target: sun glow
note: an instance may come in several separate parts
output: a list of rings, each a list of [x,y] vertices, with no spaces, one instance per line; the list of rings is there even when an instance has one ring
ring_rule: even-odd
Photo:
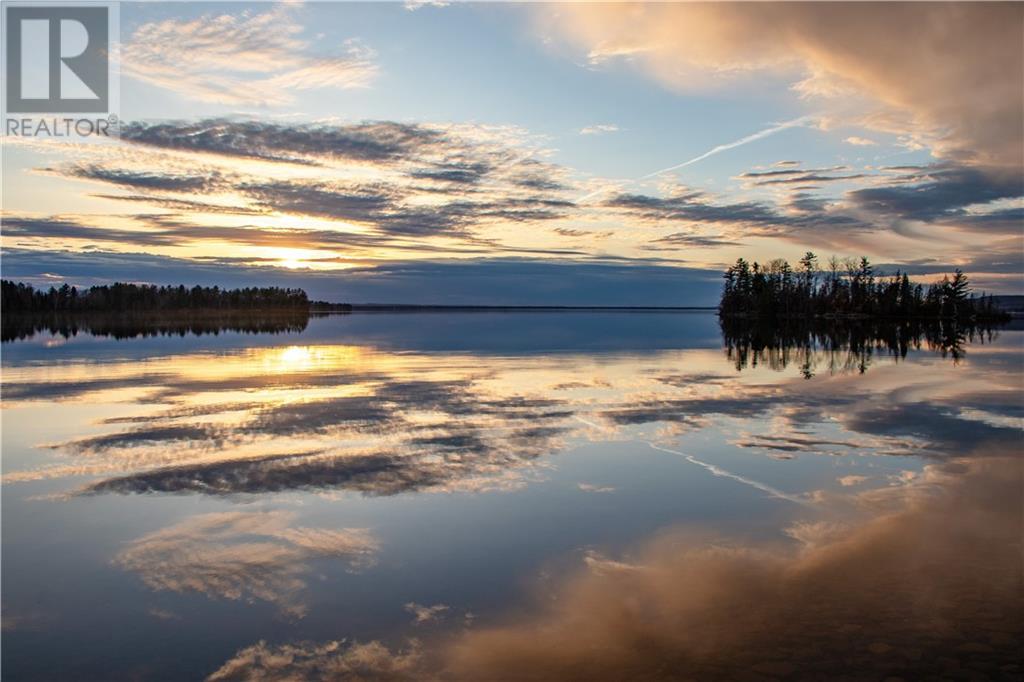
[[[317,260],[331,257],[333,253],[308,249],[288,248],[269,248],[267,249],[259,249],[262,257],[267,259],[277,266],[291,269],[308,268],[314,265]]]

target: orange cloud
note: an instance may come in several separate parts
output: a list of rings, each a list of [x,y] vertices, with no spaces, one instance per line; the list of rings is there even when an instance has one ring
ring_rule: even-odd
[[[902,507],[850,531],[831,523],[802,524],[789,532],[804,543],[803,551],[794,554],[733,544],[708,544],[682,531],[658,539],[630,562],[592,560],[529,617],[507,625],[463,633],[443,652],[444,666],[453,679],[526,680],[565,679],[737,679],[752,672],[779,678],[800,671],[806,677],[828,679],[843,671],[877,679],[903,671],[907,677],[926,677],[979,654],[988,662],[1013,662],[1020,637],[1020,464],[1012,458],[958,463],[961,474],[931,468],[913,491],[899,491]]]
[[[680,89],[709,87],[719,80],[768,71],[793,78],[795,91],[823,107],[830,121],[856,124],[925,138],[937,154],[990,164],[1020,166],[1024,161],[1024,45],[1021,40],[1024,7],[1015,3],[674,3],[628,4],[574,3],[538,9],[542,29],[585,50],[592,66],[623,59],[634,63],[668,86]]]
[[[1020,557],[1020,462],[1013,454],[991,450],[992,458],[960,460],[944,468],[930,467],[909,485],[872,491],[849,497],[822,497],[851,519],[850,502],[873,509],[877,517],[858,526],[819,521],[798,523],[786,531],[803,546],[795,551],[708,540],[682,530],[662,536],[627,561],[588,553],[579,572],[542,597],[526,616],[503,625],[463,631],[428,642],[413,641],[406,649],[391,650],[378,642],[348,644],[343,641],[272,647],[263,642],[241,650],[208,679],[213,680],[292,680],[324,675],[342,678],[405,680],[552,680],[775,679],[800,674],[802,679],[938,678],[949,672],[969,673],[1017,663],[1022,635]]]

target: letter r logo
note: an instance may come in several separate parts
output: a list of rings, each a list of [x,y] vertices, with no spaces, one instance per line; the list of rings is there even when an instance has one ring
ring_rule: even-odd
[[[99,113],[109,111],[109,36],[107,7],[47,7],[6,7],[6,108],[9,113]]]

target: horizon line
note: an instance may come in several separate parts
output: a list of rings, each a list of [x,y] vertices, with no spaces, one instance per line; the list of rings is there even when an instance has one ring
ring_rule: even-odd
[[[333,306],[350,306],[354,310],[358,309],[365,310],[425,309],[446,310],[550,310],[554,311],[577,310],[600,310],[617,311],[641,310],[650,311],[717,310],[718,305],[702,306],[673,306],[627,305],[618,306],[602,305],[527,305],[453,304],[416,304],[394,303],[333,303],[316,301],[311,303],[311,310],[315,310],[317,302]]]

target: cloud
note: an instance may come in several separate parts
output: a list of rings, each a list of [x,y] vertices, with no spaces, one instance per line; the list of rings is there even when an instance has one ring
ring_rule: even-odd
[[[124,169],[105,168],[95,165],[73,167],[62,170],[63,174],[71,177],[94,180],[130,187],[140,190],[151,191],[189,193],[209,193],[217,189],[223,189],[223,182],[217,173],[185,175],[152,171],[135,171]]]
[[[808,549],[823,545],[841,539],[849,529],[846,524],[828,521],[799,521],[786,528],[781,532],[802,544],[804,549]]]
[[[832,175],[824,175],[808,174],[777,178],[759,181],[753,184],[760,185],[798,184],[801,185],[815,185],[821,183],[850,181],[873,177],[872,175],[860,173],[836,176]]]
[[[414,624],[419,625],[430,622],[440,620],[446,612],[450,610],[449,606],[442,604],[438,604],[431,606],[425,606],[414,602],[410,602],[404,605],[405,610],[414,616]]]
[[[571,188],[567,170],[535,157],[545,154],[520,131],[484,126],[442,126],[381,121],[331,125],[309,124],[286,125],[248,120],[209,119],[195,122],[125,123],[121,139],[131,147],[107,166],[80,163],[47,172],[161,194],[151,202],[156,207],[202,214],[207,203],[214,214],[236,213],[223,197],[231,194],[238,214],[315,218],[338,223],[350,235],[358,225],[364,235],[415,238],[442,236],[458,240],[447,247],[454,253],[465,247],[501,248],[494,238],[477,242],[479,232],[488,227],[564,220],[577,207],[565,195]],[[242,160],[284,163],[298,167],[286,176],[256,164],[240,164]],[[165,221],[170,217],[144,213],[138,217],[143,224]],[[323,248],[343,248],[343,239],[324,242]],[[196,202],[196,195],[217,196],[217,201]],[[132,201],[145,201],[144,196],[132,195]],[[154,164],[169,170],[152,171]]]
[[[857,146],[876,146],[877,144],[875,141],[868,138],[856,136],[852,136],[845,138],[845,142],[852,145]]]
[[[978,273],[989,273],[995,277],[1011,276],[1020,279],[1024,270],[1024,256],[1021,252],[1019,237],[1015,235],[1006,239],[996,242],[989,253],[981,253],[959,261],[956,266],[972,274],[970,279],[973,286],[989,291],[998,290],[998,280],[988,280]],[[951,265],[935,258],[919,258],[904,264],[883,264],[878,267],[890,271],[900,268],[911,275],[937,275],[950,274],[953,270]],[[1012,290],[1005,293],[1018,293]]]
[[[281,213],[317,217],[370,225],[381,233],[406,236],[422,236],[464,232],[471,226],[493,219],[516,223],[551,220],[562,217],[571,204],[567,201],[537,197],[503,197],[490,200],[459,200],[435,206],[413,206],[404,202],[404,197],[397,188],[379,185],[338,187],[307,182],[274,182],[239,186],[242,192],[254,199],[259,207]]]
[[[438,193],[456,193],[466,197],[467,190],[479,191],[481,185],[519,191],[519,198],[531,198],[531,191],[557,192],[568,189],[565,169],[539,159],[547,153],[532,143],[524,131],[507,127],[374,121],[326,124],[281,124],[251,120],[205,119],[193,122],[133,123],[123,125],[121,139],[142,147],[203,154],[206,162],[217,156],[312,166],[328,166],[341,163],[337,170],[350,170],[353,162],[369,168],[399,172],[408,181],[430,181],[403,187],[406,193],[415,190]],[[281,182],[275,174],[269,174],[265,180]]]
[[[810,210],[795,212],[758,200],[723,202],[704,192],[684,187],[676,187],[666,196],[654,196],[641,194],[617,194],[605,200],[602,205],[607,209],[650,227],[661,227],[672,223],[688,225],[695,230],[707,225],[713,225],[723,232],[714,236],[689,233],[678,233],[659,238],[647,247],[655,249],[676,246],[721,246],[738,243],[741,239],[759,236],[774,236],[805,244],[809,236],[841,238],[857,232],[870,233],[877,227],[840,206],[824,203],[803,203]]]
[[[703,428],[710,424],[714,415],[751,419],[777,418],[771,434],[742,436],[735,445],[783,453],[812,452],[843,454],[864,446],[869,441],[878,453],[946,459],[962,455],[966,451],[1005,451],[1021,434],[1011,425],[980,420],[970,413],[972,404],[985,413],[1009,415],[1006,405],[1007,390],[993,385],[991,398],[981,403],[976,398],[958,395],[949,399],[913,400],[905,398],[897,388],[887,392],[856,391],[846,386],[840,393],[826,388],[818,389],[799,381],[773,386],[735,386],[716,395],[673,392],[651,393],[620,404],[605,404],[599,413],[602,420],[618,426],[665,423],[691,429]],[[796,360],[805,363],[813,371],[819,363],[831,362],[841,376],[843,370],[860,373],[866,365],[858,353],[842,361],[834,352],[818,352]],[[809,432],[814,424],[835,422],[845,430],[844,437],[825,437]],[[760,358],[760,364],[772,364],[770,356]],[[786,362],[774,365],[776,369],[786,368]]]
[[[151,608],[148,610],[148,614],[159,620],[168,621],[174,621],[181,620],[182,617],[173,612],[157,608]]]
[[[562,236],[574,238],[585,237],[596,239],[601,239],[611,236],[613,233],[609,231],[601,232],[594,232],[590,231],[564,227],[555,227],[554,232]]]
[[[161,194],[112,194],[94,193],[89,196],[106,200],[147,204],[153,207],[188,213],[213,214],[256,215],[261,211],[250,207],[222,204],[171,197]]]
[[[4,276],[49,287],[53,281],[46,273],[56,274],[62,279],[81,286],[116,281],[138,281],[141,272],[149,283],[236,287],[254,284],[304,288],[312,299],[362,303],[529,305],[542,301],[550,305],[715,305],[720,291],[720,273],[716,270],[667,266],[636,261],[550,261],[526,258],[482,258],[459,260],[384,261],[339,272],[316,272],[257,265],[208,262],[139,253],[96,251],[90,252],[4,248]]]
[[[865,476],[857,475],[848,475],[837,478],[837,481],[844,487],[849,487],[858,485],[869,479]]]
[[[418,403],[413,400],[381,411],[377,421],[370,420],[371,411],[362,410],[355,414],[333,411],[339,400],[319,401],[311,413],[293,406],[267,407],[239,429],[240,436],[224,439],[216,459],[149,469],[100,481],[86,487],[81,494],[197,493],[207,495],[234,495],[299,490],[348,489],[371,495],[391,495],[420,490],[458,488],[461,483],[529,465],[536,458],[559,447],[559,439],[567,430],[563,423],[571,414],[563,412],[518,411],[516,407],[475,411],[460,405]],[[338,447],[310,452],[294,451],[257,457],[245,456],[243,446],[253,439],[284,444],[287,436],[331,436],[340,441],[367,432],[390,442],[378,447]],[[461,415],[461,426],[421,425],[415,428],[406,423],[404,414],[431,408],[443,414]],[[126,452],[137,465],[147,462],[144,450]],[[529,418],[533,425],[520,427],[516,421]],[[372,404],[379,400],[372,397],[366,401]]]
[[[697,458],[691,454],[659,445],[651,440],[646,443],[654,450],[682,457],[692,464],[702,467],[716,477],[726,478],[764,493],[768,496],[780,500],[784,500],[796,504],[804,505],[808,502],[800,495],[789,494],[758,480],[746,477]]]
[[[492,394],[477,383],[471,373],[449,380],[414,379],[383,373],[361,375],[344,368],[303,373],[231,374],[223,366],[220,377],[205,380],[171,374],[152,386],[144,400],[148,404],[204,395],[210,399],[199,409],[173,408],[126,420],[107,420],[108,425],[126,424],[126,430],[75,439],[50,446],[57,451],[91,456],[94,460],[31,473],[28,477],[115,473],[78,491],[82,495],[176,493],[228,496],[297,490],[348,489],[371,495],[393,495],[415,491],[505,485],[541,455],[561,448],[561,439],[568,431],[573,411],[561,400],[516,394]],[[360,393],[293,401],[274,399],[274,391],[316,387],[325,390],[341,385]],[[86,393],[88,386],[64,393],[59,382],[11,387],[13,400]],[[258,403],[216,402],[218,393],[244,390],[269,396]],[[220,416],[221,420],[198,424],[195,418]],[[252,454],[252,447],[271,454]],[[302,447],[290,444],[301,436]]]
[[[963,211],[950,216],[946,221],[947,224],[963,229],[981,233],[996,234],[1003,234],[1019,236],[1021,225],[1024,225],[1024,208],[1002,208],[985,212]],[[977,254],[973,261],[980,264],[986,260],[995,260],[1001,258],[997,248],[990,247],[988,254]],[[1014,264],[1020,272],[1020,257]],[[1020,251],[1016,248],[1013,255],[1020,256]]]
[[[849,656],[857,656],[859,669],[872,677],[892,674],[933,676],[976,660],[980,651],[993,664],[1017,660],[1017,643],[1023,634],[1016,606],[1019,589],[1020,486],[1018,462],[1005,451],[994,456],[926,468],[922,476],[898,488],[830,498],[829,503],[850,508],[841,524],[825,520],[798,520],[785,531],[797,547],[744,543],[684,529],[663,533],[620,559],[587,552],[579,568],[536,591],[540,597],[518,610],[519,615],[486,627],[452,633],[424,648],[393,652],[376,642],[365,675],[388,679],[622,679],[735,678],[743,675],[832,677],[849,672]],[[345,679],[353,650],[338,642],[270,647],[263,642],[240,651],[209,679],[285,680],[331,674]]]
[[[225,242],[243,246],[301,249],[341,249],[355,253],[382,248],[421,255],[438,252],[447,255],[465,254],[482,256],[494,251],[485,245],[440,247],[408,239],[415,236],[416,224],[406,225],[407,215],[388,225],[396,233],[388,234],[321,229],[279,228],[250,225],[225,226],[193,224],[186,218],[167,214],[123,216],[141,224],[139,229],[104,228],[85,223],[86,217],[56,216],[46,217],[11,215],[4,217],[5,234],[14,237],[60,241],[79,240],[91,243],[102,242],[139,247],[181,246]],[[242,257],[198,257],[180,260],[184,263],[193,263],[198,268],[202,266],[280,264],[280,258]],[[513,248],[509,252],[535,255],[586,256],[584,251],[567,249]],[[358,261],[357,257],[327,256],[306,258],[303,262],[310,264],[326,263],[351,264]],[[324,210],[341,211],[341,207],[336,205]],[[359,208],[350,208],[350,215],[356,214]],[[403,233],[402,228],[408,228],[412,234]]]
[[[654,250],[668,246],[722,246],[755,236],[780,237],[799,244],[832,244],[832,248],[849,249],[849,240],[855,234],[906,233],[916,224],[1000,234],[1018,231],[1020,207],[1004,204],[1024,198],[1024,176],[1020,172],[945,162],[930,165],[885,169],[881,172],[833,174],[848,169],[844,166],[812,169],[786,168],[746,172],[736,177],[758,186],[793,186],[793,191],[778,203],[756,200],[729,202],[699,190],[679,186],[669,189],[665,196],[618,193],[602,201],[602,207],[654,228],[675,222],[694,226],[715,225],[722,233],[712,237],[688,231],[661,237],[645,248]],[[812,192],[813,184],[860,181],[869,185],[827,198]]]
[[[78,492],[83,495],[118,494],[190,493],[217,496],[258,495],[273,492],[294,491],[351,490],[371,496],[388,496],[417,492],[440,492],[464,490],[495,490],[522,485],[520,469],[542,454],[541,435],[532,442],[538,449],[531,451],[528,436],[513,436],[513,443],[506,449],[486,447],[478,453],[463,449],[447,455],[464,455],[460,460],[444,455],[444,448],[429,449],[421,445],[419,453],[398,454],[382,450],[361,452],[353,449],[322,453],[291,453],[261,457],[236,459],[226,457],[216,462],[158,468],[104,480]]]
[[[308,250],[301,263],[322,269],[348,267],[344,279],[368,281],[371,272],[381,275],[406,256],[529,256],[551,260],[649,265],[644,259],[607,256],[598,246],[618,245],[609,238],[647,228],[674,228],[635,243],[637,249],[652,255],[648,263],[675,263],[686,249],[733,247],[760,236],[817,248],[859,252],[883,234],[917,237],[928,224],[940,228],[927,233],[938,239],[955,239],[959,230],[1006,234],[1016,231],[1024,185],[1019,173],[953,162],[855,171],[845,166],[802,168],[795,163],[755,169],[736,176],[745,183],[779,190],[742,201],[676,185],[655,194],[606,189],[602,200],[582,203],[569,197],[578,184],[568,168],[546,161],[550,153],[521,129],[383,121],[291,124],[229,119],[208,119],[191,122],[135,123],[124,125],[123,148],[103,162],[82,160],[44,172],[115,186],[129,193],[99,195],[145,205],[138,213],[118,215],[116,228],[108,225],[109,216],[15,216],[10,236],[25,238],[19,246],[51,246],[53,241],[78,248],[100,244],[163,250],[232,244],[247,247],[240,255],[205,259],[205,267],[266,263],[280,249]],[[815,191],[820,185],[856,182],[860,188],[829,195]],[[389,299],[373,297],[378,302],[408,302],[423,292],[416,287]],[[569,249],[547,243],[552,238],[573,240]],[[615,230],[584,229],[596,224],[614,224]],[[291,165],[287,172],[274,171],[274,163]],[[306,219],[316,227],[291,227]],[[309,281],[327,281],[310,273]],[[462,298],[471,287],[453,295]]]
[[[887,437],[911,437],[921,442],[931,451],[951,455],[973,449],[980,443],[990,444],[996,450],[1020,441],[1021,431],[1013,426],[995,425],[967,417],[956,407],[939,404],[917,402],[892,405],[885,407],[866,407],[850,413],[843,421],[846,428],[862,433]]]
[[[73,494],[186,494],[241,498],[270,492],[348,490],[376,496],[518,485],[538,471],[542,456],[558,451],[585,426],[610,432],[647,423],[674,434],[738,418],[770,420],[771,430],[739,434],[733,444],[770,454],[815,453],[842,456],[865,446],[880,454],[946,460],[973,443],[1002,447],[1020,437],[1014,421],[1022,414],[1004,377],[1013,376],[1007,360],[972,371],[978,382],[952,395],[844,385],[844,379],[884,360],[884,350],[873,344],[830,337],[817,348],[740,350],[731,339],[720,369],[732,366],[738,372],[750,365],[822,375],[811,382],[798,378],[773,385],[752,385],[739,374],[689,373],[670,368],[642,373],[642,383],[624,392],[599,376],[597,396],[574,391],[548,395],[508,389],[527,384],[514,380],[515,364],[498,363],[488,374],[455,351],[441,374],[430,370],[428,350],[518,353],[564,348],[637,352],[677,348],[693,339],[692,328],[713,328],[714,317],[662,316],[631,322],[623,333],[594,335],[593,330],[615,327],[612,314],[587,314],[569,325],[580,330],[566,341],[565,316],[540,316],[523,331],[521,316],[473,316],[456,336],[432,315],[392,333],[389,322],[363,317],[332,332],[329,345],[314,332],[301,347],[265,349],[253,357],[227,352],[241,341],[225,338],[225,353],[212,360],[200,354],[132,367],[91,364],[88,372],[70,371],[82,352],[70,343],[67,376],[43,376],[30,368],[5,383],[5,401],[13,406],[37,400],[90,401],[114,399],[137,408],[110,416],[87,433],[49,446],[53,464],[5,473],[4,482],[90,476]],[[580,368],[562,356],[544,386],[573,387]],[[368,342],[384,359],[367,365],[350,362],[349,351],[337,356],[338,343],[364,349]],[[719,348],[717,339],[697,335],[700,347]],[[992,363],[1001,355],[987,351],[978,360]]]
[[[642,248],[646,250],[675,250],[693,248],[713,248],[723,246],[735,246],[739,243],[719,235],[702,235],[677,232],[651,241]]]
[[[856,448],[855,444],[845,441],[819,438],[798,434],[776,435],[765,435],[761,434],[742,439],[734,442],[738,447],[751,448],[789,453],[804,452],[828,452],[827,448],[841,447],[848,448]]]
[[[921,131],[939,155],[1017,168],[1024,164],[1024,57],[1019,34],[1024,8],[1016,5],[975,3],[887,4],[865,6],[852,3],[793,4],[763,3],[717,3],[709,4],[656,4],[640,7],[618,4],[582,5],[536,9],[538,24],[547,39],[564,39],[586,51],[592,64],[624,58],[670,87],[688,89],[765,73],[787,78],[832,119],[920,137]],[[861,94],[864,103],[856,107],[850,94]]]
[[[748,226],[765,225],[778,225],[782,218],[767,204],[751,201],[726,204],[715,204],[706,193],[681,187],[674,194],[666,197],[657,197],[639,194],[618,194],[604,201],[604,205],[610,208],[623,210],[655,222],[670,221],[682,221],[698,223],[725,223],[733,225],[743,224]]]
[[[133,541],[114,560],[114,564],[138,574],[149,588],[157,591],[198,592],[212,598],[272,602],[291,617],[304,616],[306,606],[302,598],[311,559],[332,558],[344,561],[350,569],[357,569],[371,563],[379,545],[367,530],[350,528],[336,530],[291,526],[296,516],[288,511],[267,512],[228,512],[201,514]]]
[[[697,156],[677,164],[651,173],[643,178],[650,178],[683,168],[718,154],[765,138],[795,127],[801,127],[813,123],[813,117],[806,116],[779,123],[750,134],[731,142],[720,144]]]
[[[615,492],[616,488],[612,486],[600,486],[588,483],[579,483],[577,487],[581,491],[589,493],[611,493]]]
[[[1006,171],[998,169],[984,169],[954,164],[936,164],[917,168],[892,185],[852,190],[846,197],[854,207],[871,213],[879,219],[915,220],[929,222],[945,219],[972,218],[965,209],[974,205],[982,205],[1000,200],[1024,197],[1024,170]]]
[[[193,19],[168,19],[141,24],[121,46],[122,70],[124,74],[191,99],[235,106],[278,106],[293,102],[295,91],[323,88],[356,88],[368,86],[378,74],[373,52],[354,40],[343,46],[340,54],[322,55],[302,36],[303,28],[296,21],[289,6],[282,4],[268,11],[256,13],[209,14]]]
[[[207,682],[282,682],[289,680],[335,679],[340,680],[378,680],[385,682],[414,679],[422,659],[420,643],[413,640],[406,649],[393,652],[379,642],[350,643],[340,640],[321,644],[307,643],[271,646],[262,641],[242,650],[207,678]]]
[[[790,184],[799,185],[816,185],[822,183],[847,181],[881,177],[875,174],[865,173],[848,173],[844,175],[837,175],[833,173],[852,170],[849,166],[841,165],[821,168],[803,169],[794,166],[799,164],[791,164],[784,168],[764,171],[751,171],[740,174],[737,178],[745,181],[754,186],[765,186]]]
[[[598,135],[616,132],[620,130],[618,126],[614,124],[596,124],[582,127],[579,132],[580,135]]]
[[[79,453],[98,454],[109,450],[138,447],[149,445],[183,445],[191,443],[207,448],[217,448],[222,442],[222,436],[218,434],[216,429],[206,425],[188,424],[178,424],[174,425],[154,425],[122,432],[77,439],[55,446]]]
[[[478,261],[446,262],[413,262],[382,264],[355,276],[352,283],[356,289],[363,289],[358,299],[366,301],[394,301],[468,303],[477,302],[504,305],[526,304],[539,301],[562,305],[651,305],[710,304],[717,299],[720,279],[716,271],[638,263],[549,261],[531,260],[491,259]],[[356,283],[364,274],[370,288]],[[679,291],[686,291],[685,301],[680,297]]]
[[[1021,166],[1024,147],[1024,103],[1024,53],[1020,45],[1021,6],[968,3],[860,6],[850,3],[803,5],[721,3],[710,5],[654,5],[638,9],[620,4],[539,11],[542,26],[548,34],[561,35],[595,55],[631,54],[638,65],[669,86],[681,88],[704,87],[720,79],[770,72],[802,80],[800,91],[809,96],[859,92],[873,105],[903,116],[902,131],[927,130],[940,155],[1006,166]],[[897,116],[858,117],[882,128]],[[956,45],[953,49],[937,52],[930,47],[937,44]],[[839,106],[836,116],[852,116]]]
[[[687,167],[715,155],[762,139],[794,127],[800,127],[810,124],[813,119],[806,116],[776,124],[733,141],[717,145],[697,156],[673,165],[652,172],[624,183],[617,183],[620,189]],[[581,202],[606,192],[606,188],[600,188],[581,197],[577,201]]]
[[[788,176],[797,176],[807,174],[814,174],[829,173],[839,171],[847,171],[851,169],[848,166],[842,165],[820,168],[805,169],[799,168],[799,162],[791,161],[793,162],[782,162],[785,167],[780,169],[761,171],[751,171],[742,173],[738,177],[742,179],[762,180]]]
[[[346,125],[282,124],[252,120],[204,119],[193,122],[162,122],[154,123],[134,122],[122,125],[121,138],[132,143],[160,148],[291,163],[318,164],[326,160],[341,160],[371,162],[397,161],[444,145],[447,139],[444,131],[433,127],[384,121],[355,123]]]
[[[404,5],[405,9],[409,11],[414,11],[426,7],[434,7],[438,8],[450,6],[450,3],[445,0],[405,0]]]
[[[988,617],[1002,634],[995,659],[1009,657],[1020,626],[1006,605],[1018,588],[1013,542],[1021,526],[1013,511],[1021,499],[1007,460],[974,465],[960,480],[934,473],[930,481],[942,480],[943,494],[916,502],[912,496],[898,512],[852,528],[818,524],[804,526],[799,536],[814,541],[795,555],[766,548],[704,544],[684,531],[663,538],[624,562],[631,570],[583,570],[555,591],[558,597],[536,605],[534,615],[499,626],[475,630],[455,639],[444,652],[445,668],[456,679],[486,679],[497,675],[529,679],[578,677],[587,679],[732,677],[751,670],[776,676],[813,669],[825,678],[848,669],[843,657],[855,652],[864,657],[863,668],[891,670],[895,665],[920,672],[930,665],[901,659],[905,647],[925,647],[922,662],[947,654]],[[932,537],[933,543],[907,543],[907,537]],[[925,568],[942,565],[941,575]],[[977,516],[962,518],[964,508]]]
[[[8,237],[21,237],[56,240],[71,239],[99,242],[131,243],[140,246],[167,246],[179,243],[178,239],[171,235],[138,230],[96,227],[84,224],[76,219],[60,216],[42,218],[29,216],[3,216],[4,235]]]

